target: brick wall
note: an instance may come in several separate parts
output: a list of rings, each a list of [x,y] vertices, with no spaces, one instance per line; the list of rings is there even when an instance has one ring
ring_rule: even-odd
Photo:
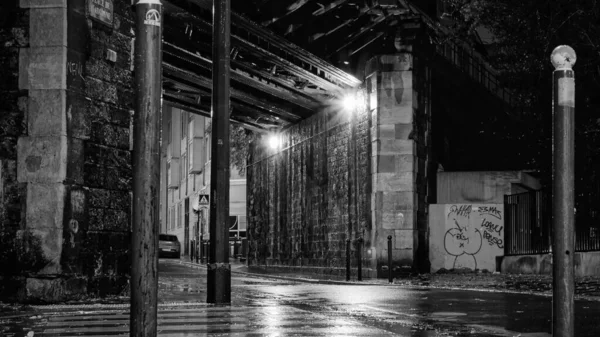
[[[0,94],[10,103],[4,106],[8,111],[0,116],[12,127],[2,129],[0,155],[2,202],[2,230],[11,229],[2,239],[13,242],[16,259],[13,268],[0,268],[0,296],[3,300],[57,302],[81,297],[122,293],[127,289],[129,270],[129,244],[131,195],[130,112],[133,107],[132,75],[130,61],[133,22],[129,0],[115,0],[112,24],[106,25],[91,19],[86,1],[68,0],[43,1],[39,0],[19,0],[3,4],[2,13],[0,61],[8,79],[0,89]],[[117,62],[108,61],[105,56],[109,49],[117,53]],[[3,263],[10,261],[3,256]]]
[[[320,112],[281,133],[281,147],[277,150],[268,149],[263,139],[252,146],[250,164],[247,172],[249,264],[277,267],[308,269],[322,273],[341,274],[345,273],[346,249],[346,240],[351,239],[352,247],[351,258],[354,271],[356,266],[356,238],[365,237],[365,247],[370,246],[370,158],[369,131],[370,119],[365,104],[365,96],[359,92],[359,103],[356,109],[356,122],[352,124],[348,113],[335,108]],[[355,155],[351,135],[354,131],[357,135]],[[363,268],[370,268],[370,261],[366,256],[363,260]]]

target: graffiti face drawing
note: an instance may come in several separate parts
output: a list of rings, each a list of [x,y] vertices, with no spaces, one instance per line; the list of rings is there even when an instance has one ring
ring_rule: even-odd
[[[448,230],[445,235],[444,240],[444,245],[446,252],[450,255],[455,257],[453,265],[453,268],[462,268],[477,269],[477,262],[475,256],[480,250],[482,245],[482,236],[480,231],[476,228],[472,228],[469,226],[461,226],[455,218],[454,220],[456,227]]]

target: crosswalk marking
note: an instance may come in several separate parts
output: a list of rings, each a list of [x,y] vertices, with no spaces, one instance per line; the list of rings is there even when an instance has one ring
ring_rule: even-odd
[[[158,316],[158,336],[265,336],[285,336],[294,335],[298,336],[321,335],[352,336],[369,336],[388,335],[388,332],[342,317],[335,318],[290,306],[209,306],[203,305],[195,306],[184,305],[180,306],[159,307]],[[82,311],[71,308],[67,310],[39,310],[30,318],[33,323],[32,329],[36,335],[47,336],[123,336],[128,334],[130,318],[128,308],[120,307],[118,308],[88,308]]]

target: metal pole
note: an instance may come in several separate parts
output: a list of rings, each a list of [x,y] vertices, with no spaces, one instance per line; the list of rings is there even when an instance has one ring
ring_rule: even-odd
[[[364,241],[362,237],[358,239],[357,258],[357,279],[358,281],[362,281],[362,257],[363,241]]]
[[[157,307],[159,214],[160,161],[159,133],[160,129],[161,93],[162,32],[161,28],[162,6],[160,0],[141,0],[136,3],[136,16],[137,20],[135,46],[135,106],[133,138],[133,190],[131,252],[130,336],[157,336]]]
[[[230,105],[230,0],[213,0],[213,56],[212,79],[213,83],[212,98],[212,143],[210,217],[210,252],[207,277],[207,303],[226,304],[231,303],[231,268],[229,262],[229,241],[228,237],[229,223],[229,189],[230,167],[229,125]]]
[[[195,235],[196,243],[196,249],[195,253],[196,261],[197,265],[199,262],[199,257],[201,249],[200,248],[201,244],[200,239],[200,233],[201,229],[200,228],[201,224],[200,219],[201,213],[202,215],[200,208],[197,213],[197,222]]]
[[[575,102],[575,81],[572,67],[575,63],[576,57],[574,50],[568,46],[558,46],[552,53],[551,60],[556,69],[553,73],[553,149],[554,172],[553,205],[553,251],[554,255],[553,272],[553,336],[570,337],[574,336],[574,219],[574,124]]]
[[[348,239],[346,241],[346,281],[350,281],[351,271],[350,264],[350,257],[351,249],[350,245],[351,241],[352,240]]]
[[[387,237],[388,241],[388,277],[389,283],[393,283],[392,266],[392,236],[390,235]]]

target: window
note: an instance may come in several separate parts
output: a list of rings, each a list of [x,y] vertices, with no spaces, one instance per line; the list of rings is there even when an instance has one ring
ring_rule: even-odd
[[[165,241],[174,242],[178,242],[178,240],[177,236],[173,235],[164,234],[160,234],[159,237],[159,241]]]
[[[165,138],[168,145],[170,145],[172,142],[172,134],[171,125],[171,121],[170,119],[167,123],[167,125],[165,131]]]
[[[181,111],[181,139],[185,139],[187,137],[188,127],[188,118],[189,113],[184,111]]]
[[[182,228],[184,223],[184,211],[183,204],[182,202],[179,206],[179,211],[180,217],[179,224],[179,228]]]
[[[244,216],[230,216],[229,219],[230,219],[229,238],[231,240],[233,240],[236,236],[241,239],[246,237],[246,217]]]

